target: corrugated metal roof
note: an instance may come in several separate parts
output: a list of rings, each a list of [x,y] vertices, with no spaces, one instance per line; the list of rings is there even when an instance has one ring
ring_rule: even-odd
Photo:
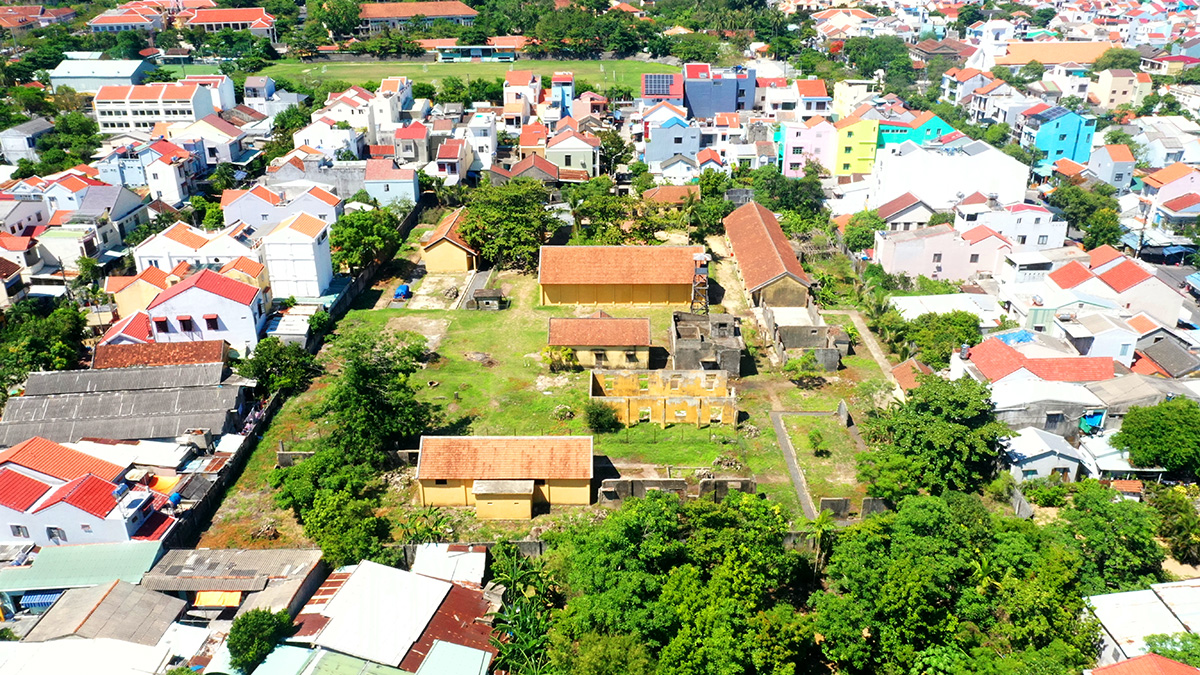
[[[142,588],[123,581],[115,581],[94,587],[68,590],[41,619],[24,640],[30,642],[38,642],[73,636],[84,638],[110,638],[147,645],[156,645],[187,604],[184,600]]]
[[[259,591],[267,586],[268,581],[275,579],[305,578],[320,561],[321,551],[306,549],[273,549],[261,550],[218,549],[214,550],[173,550],[167,553],[143,579],[142,586],[159,591]]]
[[[178,388],[220,384],[224,380],[225,368],[221,362],[172,366],[160,366],[139,368],[38,372],[30,373],[27,379],[24,396],[34,396],[59,394]]]
[[[118,579],[137,584],[158,559],[162,546],[155,540],[117,543],[73,545],[43,548],[31,566],[0,568],[0,592],[5,592],[88,587]]]

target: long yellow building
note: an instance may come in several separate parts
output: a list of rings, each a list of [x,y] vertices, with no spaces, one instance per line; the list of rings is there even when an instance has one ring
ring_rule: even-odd
[[[542,305],[634,305],[690,306],[693,280],[697,269],[696,256],[704,253],[703,246],[542,246],[539,265],[539,279]]]
[[[460,437],[426,436],[421,439],[417,476],[422,506],[475,506],[479,519],[530,519],[535,504],[564,505],[586,505],[591,503],[591,483],[593,474],[592,436],[552,436],[518,437],[466,436]]]

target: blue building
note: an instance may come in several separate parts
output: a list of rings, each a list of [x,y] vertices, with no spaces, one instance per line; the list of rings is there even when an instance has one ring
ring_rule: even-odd
[[[117,148],[96,163],[98,172],[97,179],[113,185],[135,187],[147,185],[147,167],[163,156],[184,160],[183,175],[189,178],[203,173],[205,167],[195,155],[174,144],[161,139],[151,143],[135,143]]]
[[[684,104],[693,118],[713,119],[716,113],[752,109],[755,103],[756,91],[755,70],[742,67],[724,68],[715,68],[703,63],[691,63],[683,66],[683,84]]]
[[[644,159],[645,163],[664,161],[676,155],[682,155],[694,160],[701,148],[701,130],[681,120],[677,117],[672,117],[664,125],[651,129],[645,146]]]
[[[1088,164],[1095,130],[1095,118],[1077,113],[1061,106],[1045,108],[1041,104],[1021,114],[1022,122],[1018,123],[1018,144],[1029,151],[1039,150],[1046,155],[1036,164],[1035,168],[1044,169],[1065,158],[1083,165]]]

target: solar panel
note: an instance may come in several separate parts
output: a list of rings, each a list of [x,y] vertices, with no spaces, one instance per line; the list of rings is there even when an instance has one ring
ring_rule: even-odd
[[[675,76],[671,74],[646,74],[644,84],[645,94],[649,96],[669,96],[671,92],[671,87]]]

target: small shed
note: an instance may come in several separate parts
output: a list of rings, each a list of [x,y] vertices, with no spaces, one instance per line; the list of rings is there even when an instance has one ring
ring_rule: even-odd
[[[484,288],[482,289],[477,289],[473,292],[472,297],[468,299],[465,305],[466,309],[489,311],[497,311],[501,309],[504,298],[501,289],[492,289]]]

